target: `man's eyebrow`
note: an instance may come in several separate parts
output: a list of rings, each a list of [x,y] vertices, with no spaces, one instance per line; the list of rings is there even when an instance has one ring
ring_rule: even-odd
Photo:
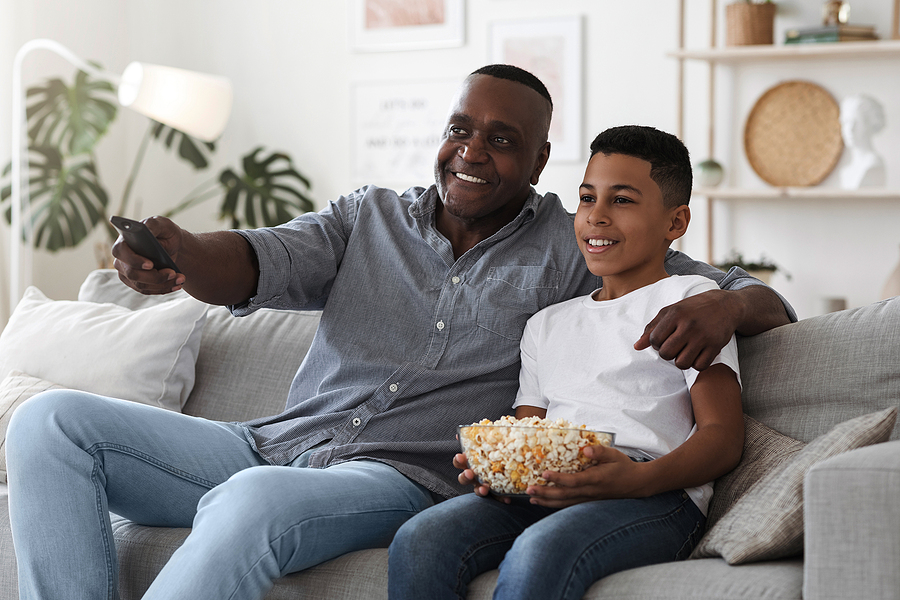
[[[520,133],[520,128],[516,126],[501,120],[492,120],[487,122],[487,126],[493,131]],[[463,113],[452,113],[448,119],[448,123],[472,124],[476,120],[468,115]]]

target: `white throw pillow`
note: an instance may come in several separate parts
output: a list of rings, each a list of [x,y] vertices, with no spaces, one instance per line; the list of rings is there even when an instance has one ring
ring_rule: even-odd
[[[134,311],[114,304],[74,301],[51,301],[35,287],[29,287],[0,336],[0,380],[15,370],[71,388],[180,411],[187,399],[195,381],[195,365],[208,306],[190,296]]]

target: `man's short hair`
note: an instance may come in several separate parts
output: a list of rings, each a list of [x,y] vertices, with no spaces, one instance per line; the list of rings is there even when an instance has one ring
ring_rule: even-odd
[[[692,170],[689,152],[682,142],[674,135],[646,126],[629,125],[610,128],[599,134],[590,145],[591,157],[599,152],[606,155],[619,154],[630,156],[649,162],[651,166],[650,177],[660,187],[664,205],[669,208],[689,203],[692,186]]]
[[[549,92],[546,87],[540,79],[531,73],[519,67],[505,64],[491,64],[478,69],[469,75],[488,75],[496,78],[514,81],[522,84],[534,90],[547,100],[552,108],[552,100]]]

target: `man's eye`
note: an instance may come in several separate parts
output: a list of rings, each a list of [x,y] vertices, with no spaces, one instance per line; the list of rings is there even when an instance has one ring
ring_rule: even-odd
[[[502,145],[510,144],[510,140],[506,138],[499,136],[495,136],[494,139],[495,142]]]
[[[456,126],[450,126],[448,129],[449,134],[452,135],[462,135],[466,132],[463,128]]]

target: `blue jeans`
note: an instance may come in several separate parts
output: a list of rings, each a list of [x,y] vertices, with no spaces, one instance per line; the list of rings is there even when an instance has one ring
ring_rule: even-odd
[[[549,509],[519,501],[511,505],[469,494],[443,502],[407,521],[397,533],[390,547],[389,570],[389,599],[465,599],[469,582],[479,574],[499,567],[500,571],[493,598],[514,600],[581,599],[593,582],[618,571],[687,557],[702,534],[706,518],[686,494],[678,490],[647,498],[587,502],[562,509]]]
[[[277,577],[299,571],[353,550],[387,546],[402,523],[434,502],[431,493],[389,466],[375,461],[354,461],[320,469],[306,468],[306,455],[286,467],[268,465],[250,446],[240,425],[209,421],[148,406],[71,391],[50,391],[36,396],[18,408],[11,421],[7,442],[10,516],[19,572],[21,599],[117,599],[117,560],[108,511],[145,525],[194,528],[143,598],[173,600],[263,598]]]

